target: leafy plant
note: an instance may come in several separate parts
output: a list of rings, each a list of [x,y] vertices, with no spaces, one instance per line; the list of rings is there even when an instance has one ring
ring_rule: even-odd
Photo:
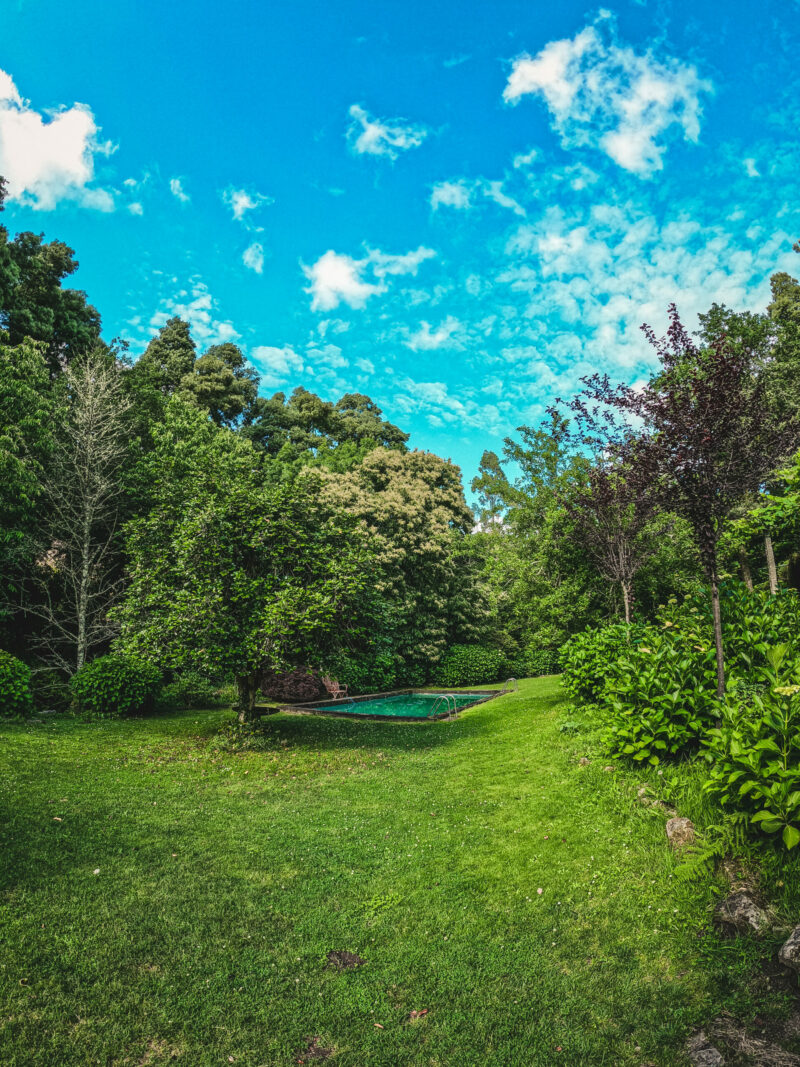
[[[453,645],[448,650],[438,667],[435,680],[437,684],[444,686],[464,686],[486,684],[497,681],[502,673],[504,662],[503,654],[498,650],[476,645]]]
[[[609,671],[625,649],[639,641],[650,631],[641,625],[614,624],[600,628],[591,628],[571,637],[561,649],[560,660],[562,671],[562,683],[569,696],[581,703],[597,703],[601,698]]]
[[[175,708],[194,709],[210,707],[220,702],[220,696],[219,687],[210,679],[198,671],[185,671],[164,687],[159,701],[165,708]]]
[[[31,671],[26,665],[8,652],[0,651],[0,715],[11,717],[27,717],[33,712],[33,701],[31,691]]]
[[[800,662],[791,657],[788,643],[773,646],[766,654],[767,666],[760,672],[766,687],[760,692],[740,692],[733,686],[723,708],[722,725],[710,731],[706,751],[710,773],[704,789],[726,806],[748,812],[750,828],[770,835],[780,833],[786,849],[794,849],[800,842]]]
[[[144,713],[152,711],[162,683],[160,670],[151,663],[132,656],[107,655],[98,658],[83,666],[71,679],[71,690],[77,709],[94,717],[105,718]]]

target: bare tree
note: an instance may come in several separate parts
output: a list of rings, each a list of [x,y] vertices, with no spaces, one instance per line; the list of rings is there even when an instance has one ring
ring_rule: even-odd
[[[128,448],[126,417],[130,407],[117,363],[106,353],[97,350],[64,370],[67,410],[57,434],[55,447],[42,481],[47,510],[37,562],[36,594],[27,610],[44,622],[37,641],[46,659],[71,674],[83,665],[94,650],[112,636],[115,628],[108,615],[119,593],[121,581],[116,544],[122,492],[120,472]]]

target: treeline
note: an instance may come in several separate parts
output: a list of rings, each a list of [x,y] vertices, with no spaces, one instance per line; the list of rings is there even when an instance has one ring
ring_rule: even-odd
[[[423,684],[450,645],[486,641],[491,629],[487,599],[478,581],[479,563],[465,548],[473,523],[457,467],[433,454],[407,449],[408,434],[389,422],[367,395],[349,394],[332,404],[302,388],[268,397],[258,396],[258,373],[235,344],[219,344],[198,352],[188,324],[175,317],[164,324],[138,360],[131,359],[125,342],[102,340],[100,315],[83,293],[63,285],[77,267],[73,252],[60,242],[0,228],[0,646],[34,668],[34,685],[50,696],[88,663],[109,652],[155,663],[167,676],[189,670],[216,679],[236,678],[244,712],[252,709],[259,687],[296,671],[328,672],[346,680],[353,690]]]

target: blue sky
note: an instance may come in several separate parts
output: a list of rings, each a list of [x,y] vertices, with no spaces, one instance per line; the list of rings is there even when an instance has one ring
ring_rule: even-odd
[[[7,0],[0,12],[0,171],[10,179],[11,199],[3,220],[12,230],[33,229],[71,243],[81,261],[77,281],[102,313],[105,335],[127,337],[136,353],[171,313],[189,318],[199,345],[235,339],[259,368],[265,393],[302,385],[332,400],[348,390],[366,392],[423,447],[453,458],[470,480],[484,448],[495,448],[520,422],[537,423],[554,396],[571,394],[581,374],[599,370],[635,382],[653,367],[639,324],[664,328],[666,305],[674,299],[689,323],[714,301],[761,310],[767,302],[769,273],[800,268],[790,244],[800,235],[797,50],[800,45],[800,5],[796,0],[712,3],[633,0],[608,8],[567,2],[418,2],[202,2]]]

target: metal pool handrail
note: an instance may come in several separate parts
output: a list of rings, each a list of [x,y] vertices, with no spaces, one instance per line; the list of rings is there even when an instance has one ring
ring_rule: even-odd
[[[457,711],[457,703],[454,695],[448,694],[441,694],[431,710],[430,717],[433,717],[436,713],[438,708],[444,703],[448,714],[455,715]]]
[[[516,678],[512,677],[508,679],[504,684],[502,692],[504,693],[509,692],[514,692],[518,691],[518,683]]]

